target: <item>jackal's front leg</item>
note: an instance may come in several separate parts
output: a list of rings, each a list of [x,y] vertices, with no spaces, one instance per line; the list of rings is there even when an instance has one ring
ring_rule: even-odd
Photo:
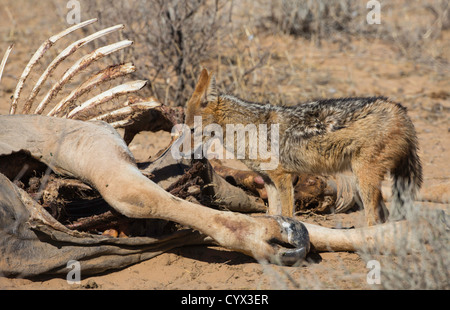
[[[288,217],[292,217],[294,214],[294,206],[292,178],[290,174],[280,173],[269,173],[268,175],[270,179],[266,183],[266,188],[268,197],[269,207],[268,211],[269,215],[280,215]]]

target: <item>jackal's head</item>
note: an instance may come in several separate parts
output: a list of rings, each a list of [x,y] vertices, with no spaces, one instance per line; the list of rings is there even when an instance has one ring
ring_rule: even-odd
[[[214,103],[218,101],[218,95],[214,75],[210,73],[204,68],[201,73],[193,94],[190,99],[187,103],[186,108],[185,124],[192,128],[194,124],[194,116],[204,116],[203,113],[208,104]]]

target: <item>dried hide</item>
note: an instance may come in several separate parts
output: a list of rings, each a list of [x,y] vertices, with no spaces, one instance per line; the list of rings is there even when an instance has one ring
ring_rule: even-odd
[[[99,235],[78,232],[68,229],[55,220],[37,203],[4,176],[0,174],[0,249],[1,253],[0,266],[0,274],[10,277],[23,277],[27,278],[40,275],[68,274],[67,263],[71,260],[76,260],[80,262],[83,276],[100,273],[108,270],[123,268],[132,264],[149,259],[171,249],[185,245],[206,243],[205,236],[191,230],[182,230],[166,236],[150,237],[112,238]]]
[[[112,238],[69,229],[57,221],[39,204],[24,191],[11,182],[6,176],[0,173],[0,274],[9,277],[31,277],[41,275],[68,274],[67,263],[71,260],[76,260],[80,262],[83,276],[103,272],[107,270],[123,268],[130,265],[153,257],[173,248],[191,244],[200,244],[205,243],[205,236],[188,229],[180,230],[168,235],[158,235],[151,237]],[[12,175],[18,171],[24,175],[23,166],[12,169],[17,162],[8,161],[13,154],[28,153],[34,158],[48,161],[57,154],[44,154],[46,145],[34,140],[25,138],[34,136],[28,135],[23,131],[30,126],[24,126],[21,131],[8,132],[8,120],[13,121],[17,118],[21,119],[21,124],[25,124],[29,116],[8,116],[2,118],[0,134],[0,166],[10,168],[8,172]],[[57,130],[58,126],[49,122],[45,128]],[[30,168],[33,161],[30,156],[27,161]],[[51,118],[59,123],[64,120]],[[53,167],[57,172],[59,167]],[[24,146],[19,149],[17,145]],[[77,132],[77,127],[72,129]]]

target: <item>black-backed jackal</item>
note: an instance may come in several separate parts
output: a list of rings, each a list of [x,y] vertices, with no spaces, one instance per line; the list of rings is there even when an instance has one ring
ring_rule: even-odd
[[[413,199],[422,182],[422,168],[417,152],[417,139],[414,127],[404,107],[383,97],[330,99],[313,101],[294,106],[277,106],[248,102],[229,95],[219,95],[216,89],[214,77],[204,69],[201,74],[195,90],[187,105],[185,124],[192,127],[194,123],[194,116],[201,116],[203,127],[213,123],[222,126],[226,138],[226,124],[277,125],[279,142],[277,167],[269,170],[261,169],[261,165],[267,158],[246,159],[242,160],[249,168],[261,174],[265,180],[268,194],[269,214],[275,215],[292,216],[294,212],[293,189],[291,175],[300,173],[321,174],[337,173],[350,170],[356,177],[359,193],[364,206],[367,224],[372,225],[384,222],[389,214],[384,204],[381,193],[381,183],[388,171],[393,178],[393,205],[396,210],[401,210],[406,201]]]

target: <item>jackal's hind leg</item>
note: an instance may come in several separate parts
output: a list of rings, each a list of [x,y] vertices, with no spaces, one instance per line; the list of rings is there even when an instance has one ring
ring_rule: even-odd
[[[389,213],[382,199],[381,184],[384,174],[374,163],[373,165],[354,165],[352,168],[357,180],[357,184],[360,196],[363,203],[367,225],[370,226],[383,223],[387,220]]]

